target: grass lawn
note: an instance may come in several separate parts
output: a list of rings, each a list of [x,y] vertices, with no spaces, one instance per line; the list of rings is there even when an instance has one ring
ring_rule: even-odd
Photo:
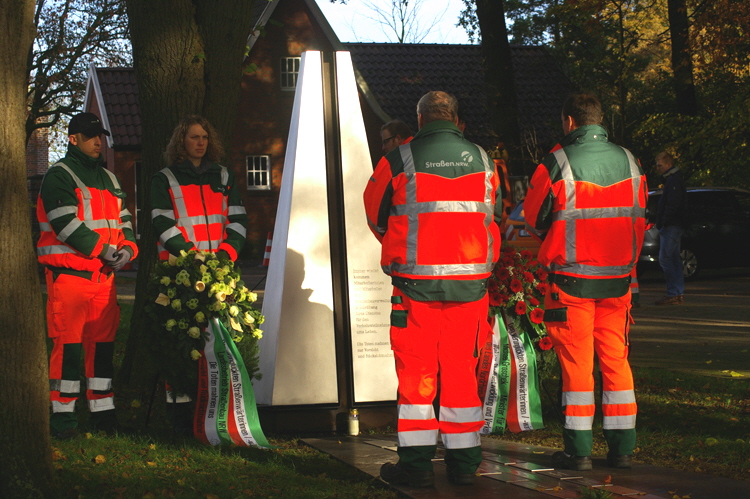
[[[750,480],[750,380],[737,378],[717,378],[653,368],[633,368],[638,406],[637,427],[637,447],[633,458],[638,462],[693,472],[700,472],[735,479]],[[532,444],[561,448],[562,423],[551,400],[556,400],[559,387],[559,378],[552,376],[545,380],[546,392],[542,394],[542,399],[546,428],[535,431],[513,434],[507,431],[499,438]],[[598,412],[594,425],[594,455],[606,455],[607,448],[601,433],[601,416]],[[597,410],[601,406],[597,396]]]
[[[60,498],[162,498],[239,498],[243,497],[284,498],[332,498],[341,497],[396,498],[396,494],[386,489],[381,482],[300,443],[297,436],[267,435],[275,449],[265,450],[250,448],[209,448],[194,440],[173,437],[164,416],[162,400],[157,398],[149,427],[134,435],[111,437],[87,434],[69,441],[53,441],[57,486]],[[750,480],[750,381],[745,379],[719,379],[657,369],[635,369],[636,391],[639,405],[637,461],[689,471],[697,471],[730,478]],[[552,402],[559,388],[559,379],[552,374],[544,382],[551,396],[543,395],[546,429],[514,435],[508,432],[496,438],[560,448],[562,425]],[[115,348],[116,369],[122,359],[132,308],[123,303],[121,325]],[[607,450],[601,436],[601,419],[595,432],[595,454],[604,455]],[[122,419],[127,419],[128,394],[117,393]],[[87,418],[85,400],[77,404],[83,426]]]

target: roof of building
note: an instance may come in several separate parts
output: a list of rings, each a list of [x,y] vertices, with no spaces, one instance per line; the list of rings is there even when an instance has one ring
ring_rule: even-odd
[[[468,138],[486,147],[495,146],[497,138],[493,131],[487,105],[487,89],[483,74],[481,46],[475,45],[361,43],[346,43],[344,47],[351,52],[353,62],[375,100],[389,119],[402,119],[416,130],[416,103],[423,94],[432,90],[442,90],[453,94],[459,102],[459,115],[467,124],[466,134]],[[520,128],[524,134],[535,134],[540,145],[549,143],[558,136],[560,109],[570,88],[568,80],[547,50],[540,46],[511,46],[511,53],[514,70]]]
[[[93,87],[87,90],[87,98],[84,108],[88,108],[88,102],[91,91],[95,92],[104,128],[110,131],[109,146],[115,148],[135,148],[140,147],[142,134],[138,93],[138,87],[134,68],[117,67],[113,68],[98,68],[92,65],[89,72],[89,84]]]

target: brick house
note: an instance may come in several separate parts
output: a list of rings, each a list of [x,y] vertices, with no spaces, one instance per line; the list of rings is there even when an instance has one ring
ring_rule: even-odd
[[[481,46],[471,45],[354,43],[344,44],[340,42],[314,0],[273,0],[258,11],[256,26],[266,26],[263,36],[257,29],[249,39],[249,61],[257,65],[254,72],[243,77],[238,116],[229,150],[229,162],[235,171],[250,219],[248,238],[252,253],[262,255],[267,233],[273,229],[301,54],[309,49],[327,52],[346,50],[351,52],[356,71],[364,120],[373,163],[381,157],[379,130],[383,123],[395,118],[407,121],[416,132],[416,102],[426,91],[440,89],[453,93],[459,100],[461,117],[468,125],[466,137],[490,150],[496,146],[497,138],[489,125],[483,76]],[[134,214],[142,203],[136,191],[139,168],[141,132],[135,71],[131,68],[98,68],[91,66],[84,109],[101,116],[104,126],[112,132],[103,151],[109,165],[119,176],[128,195],[128,208]],[[513,47],[520,124],[524,134],[534,137],[541,147],[548,149],[558,136],[560,106],[569,87],[568,81],[543,47]]]

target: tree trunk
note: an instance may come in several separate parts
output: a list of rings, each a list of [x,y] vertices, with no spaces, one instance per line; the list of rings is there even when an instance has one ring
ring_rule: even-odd
[[[512,60],[505,21],[504,6],[504,0],[476,0],[476,13],[481,33],[485,72],[485,77],[488,87],[488,105],[491,111],[491,118],[500,140],[504,142],[509,151],[513,152],[519,144],[519,133],[517,103]]]
[[[138,81],[142,134],[142,167],[141,184],[137,188],[144,193],[145,206],[138,221],[141,234],[139,264],[131,328],[118,381],[136,389],[141,400],[149,399],[156,373],[145,338],[151,327],[145,312],[147,279],[156,260],[156,237],[150,219],[150,182],[153,175],[165,166],[163,153],[176,124],[187,114],[202,114],[214,125],[223,141],[228,159],[240,92],[243,56],[251,26],[253,2],[238,0],[173,0],[156,2],[149,0],[127,0],[134,64]]]
[[[2,1],[0,5],[0,45],[4,53],[4,69],[0,75],[0,115],[3,125],[0,130],[0,209],[3,219],[0,229],[0,273],[3,283],[0,288],[0,351],[4,360],[0,365],[0,418],[3,426],[0,435],[0,497],[38,497],[51,496],[52,464],[49,425],[49,390],[42,295],[31,234],[29,204],[25,178],[25,132],[26,56],[34,37],[33,15],[35,2],[31,0]]]
[[[698,109],[693,74],[692,56],[689,44],[689,23],[686,4],[686,0],[668,0],[668,13],[672,51],[672,66],[674,77],[674,86],[676,95],[677,109],[680,114],[696,116]]]

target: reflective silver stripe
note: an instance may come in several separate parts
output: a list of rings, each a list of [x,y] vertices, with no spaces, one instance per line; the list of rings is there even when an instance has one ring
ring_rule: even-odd
[[[201,218],[205,218],[209,224],[214,224],[218,223],[223,224],[226,222],[226,216],[223,214],[212,214],[214,215],[209,215],[206,217],[199,217]],[[193,218],[197,218],[195,217],[190,217]]]
[[[560,169],[564,184],[566,193],[566,203],[563,212],[571,210],[575,208],[576,204],[576,198],[575,183],[569,161],[562,147],[553,153]],[[567,262],[573,262],[577,261],[576,244],[576,227],[574,223],[565,223],[565,258]],[[564,212],[561,216],[565,216]],[[555,215],[560,216],[560,214]]]
[[[490,160],[483,148],[479,147],[486,173],[485,176],[485,202],[489,211],[485,212],[485,226],[488,237],[488,241],[487,264],[490,269],[494,268],[493,261],[494,253],[493,248],[501,242],[495,241],[490,228],[491,224],[494,223],[495,203],[496,199],[493,195],[493,189],[492,180],[495,176],[496,172],[494,162]],[[500,188],[498,184],[497,188]]]
[[[622,148],[628,159],[633,193],[633,206],[581,209],[576,208],[576,199],[575,182],[569,160],[562,147],[553,153],[558,164],[565,187],[566,197],[565,208],[553,214],[553,221],[565,221],[565,258],[567,262],[577,262],[576,243],[576,220],[600,218],[630,218],[634,227],[637,218],[645,218],[645,207],[638,206],[638,199],[641,182],[640,172],[636,161],[628,149]],[[619,276],[630,272],[640,249],[636,247],[636,240],[634,236],[630,264],[622,266],[593,266],[575,263],[558,264],[550,263],[550,271],[567,272],[602,277]]]
[[[115,174],[106,168],[103,168],[103,171],[109,176],[112,183],[115,189],[120,189],[120,185],[118,180]]]
[[[416,203],[413,205],[393,205],[389,213],[394,216],[407,215],[410,210],[414,210],[418,214],[424,213],[445,212],[464,212],[468,213],[475,212],[488,214],[494,214],[493,208],[482,202],[470,201],[433,201],[429,202]]]
[[[637,217],[645,218],[645,207],[641,208],[639,206],[639,195],[642,179],[637,162],[630,151],[622,147],[628,159],[630,167],[633,186],[633,206],[637,208],[632,215],[632,223],[634,228]],[[637,238],[633,237],[632,254],[632,263],[635,264],[639,254],[640,249],[637,245]]]
[[[175,220],[175,216],[174,211],[170,209],[166,210],[162,209],[153,209],[152,212],[151,217],[152,215],[152,220],[159,216],[163,216],[172,220]]]
[[[202,250],[211,250],[213,246],[214,247],[218,247],[221,241],[210,241],[206,240],[208,241],[204,241],[194,242],[194,243],[197,249]],[[214,246],[211,245],[213,244]]]
[[[84,220],[83,222],[88,228],[92,230],[109,228],[110,227],[119,225],[119,220],[97,219],[99,220]]]
[[[602,396],[602,405],[625,404],[636,403],[635,394],[633,390],[622,390],[620,391],[603,391]]]
[[[394,271],[400,272],[413,275],[434,276],[469,275],[483,274],[491,271],[491,267],[486,264],[466,264],[446,265],[432,266],[428,265],[404,264],[400,264],[392,263],[391,265],[383,266],[383,270],[389,275]]]
[[[75,408],[75,400],[70,402],[65,403],[58,401],[52,401],[52,413],[70,413],[74,412]]]
[[[83,220],[93,220],[93,214],[91,204],[91,200],[92,196],[90,190],[70,168],[62,162],[58,162],[55,166],[60,166],[69,174],[81,192],[83,203],[82,202],[83,214]]]
[[[577,274],[582,274],[592,276],[600,276],[604,277],[611,276],[621,276],[629,274],[632,269],[632,265],[614,266],[595,266],[577,263],[561,265],[553,262],[549,264],[550,272],[567,272]]]
[[[56,208],[47,213],[47,217],[50,222],[62,216],[72,214],[76,214],[78,210],[77,206],[61,206],[63,207]]]
[[[98,412],[115,409],[114,401],[114,397],[111,396],[100,399],[93,399],[88,401],[89,407],[90,412]]]
[[[404,171],[407,181],[405,188],[405,196],[406,206],[417,204],[416,187],[416,172],[410,142],[399,147],[399,151],[401,155],[404,167]],[[408,229],[407,236],[406,259],[407,265],[414,265],[417,260],[417,241],[419,225],[418,224],[418,217],[419,213],[415,211],[408,211],[407,216]]]
[[[161,234],[160,233],[159,239],[162,243],[166,243],[170,239],[176,236],[181,236],[182,232],[178,228],[173,226],[168,229]]]
[[[398,432],[398,443],[399,447],[421,446],[436,445],[438,440],[438,429],[433,430],[428,430],[408,431]]]
[[[120,229],[125,229],[125,228],[133,230],[132,229],[132,223],[130,222],[122,222],[120,225]]]
[[[84,223],[78,218],[73,218],[57,235],[57,239],[61,241],[61,242],[65,242],[70,235]]]
[[[166,403],[184,403],[191,402],[192,398],[187,395],[180,395],[173,399],[174,395],[173,391],[166,391]]]
[[[48,223],[44,222],[40,222],[39,225],[40,231],[43,232],[51,232],[52,230],[51,225]]]
[[[635,428],[636,420],[636,415],[628,415],[626,416],[604,416],[602,426],[604,430],[611,429],[631,429]]]
[[[645,208],[635,207],[607,207],[605,208],[567,209],[553,213],[553,220],[573,221],[583,219],[619,218],[639,216],[645,217]]]
[[[478,431],[472,431],[474,432],[460,433],[442,433],[441,437],[446,449],[462,449],[466,448],[479,447],[481,444],[480,436]]]
[[[577,406],[594,405],[595,401],[593,391],[568,391],[562,393],[562,405],[564,406],[573,405]]]
[[[399,404],[397,407],[398,415],[398,419],[419,420],[426,420],[435,419],[434,407],[430,404],[411,405],[407,404]]]
[[[242,215],[246,214],[246,210],[244,206],[229,206],[228,210],[228,214],[229,216],[238,215]]]
[[[49,246],[37,247],[37,255],[42,256],[57,254],[75,254],[76,252],[74,249],[68,246],[58,245],[51,245]]]
[[[483,420],[482,409],[480,406],[475,407],[461,408],[441,407],[439,412],[441,421],[456,423],[471,423],[478,422]]]
[[[185,203],[185,196],[182,191],[182,187],[172,172],[169,168],[164,168],[161,172],[166,176],[169,183],[169,188],[172,192],[172,195],[177,213],[174,214],[177,221],[177,225],[185,229],[188,241],[195,241],[195,232],[193,229],[194,219],[198,219],[199,224],[203,222],[203,217],[188,217],[187,205]]]
[[[247,232],[247,230],[242,224],[238,223],[231,223],[226,226],[226,229],[230,229],[236,232],[242,236],[245,237]]]
[[[594,417],[593,416],[565,416],[565,422],[564,427],[565,429],[580,430],[592,430],[593,421]]]
[[[80,381],[50,379],[50,391],[58,391],[64,393],[78,393],[80,390]]]
[[[485,231],[490,235],[489,224],[493,223],[494,211],[494,200],[492,196],[492,180],[494,171],[486,154],[481,148],[477,147],[482,152],[482,159],[485,170],[485,202],[461,201],[442,201],[418,203],[417,198],[416,171],[411,145],[408,143],[398,147],[404,167],[404,174],[407,180],[405,187],[405,204],[392,206],[390,214],[407,216],[408,229],[406,239],[406,263],[402,264],[393,262],[382,269],[387,273],[404,273],[414,275],[433,276],[472,275],[489,273],[493,267],[493,251],[488,251],[487,262],[480,264],[430,265],[417,265],[417,242],[419,230],[419,215],[423,213],[446,212],[473,213],[485,213]],[[492,248],[495,241],[488,241],[488,248]],[[379,233],[385,233],[375,226]]]
[[[87,378],[87,386],[88,390],[103,391],[112,390],[112,378]]]

